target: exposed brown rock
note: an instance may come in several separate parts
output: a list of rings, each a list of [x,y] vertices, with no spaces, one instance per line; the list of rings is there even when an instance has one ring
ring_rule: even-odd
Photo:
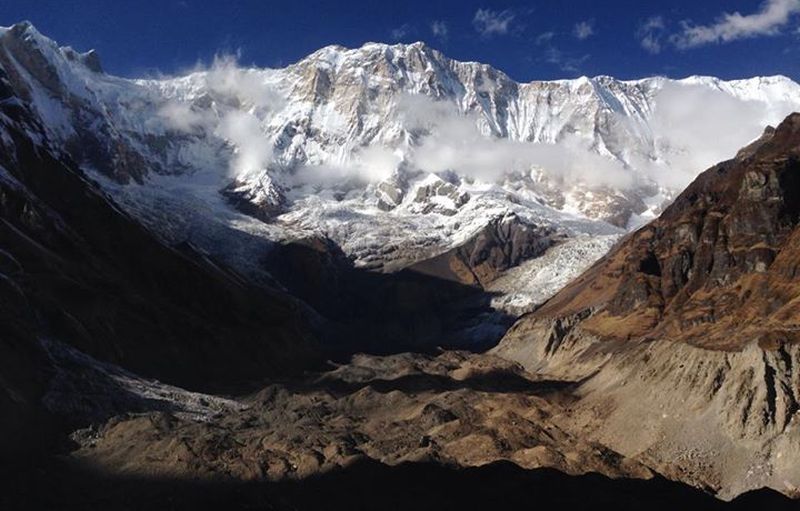
[[[800,253],[800,114],[794,114],[730,160],[719,164],[700,175],[657,220],[625,238],[605,257],[538,310],[520,319],[508,333],[494,353],[522,363],[529,370],[556,378],[581,382],[571,411],[555,420],[677,479],[712,489],[727,498],[765,484],[792,496],[800,485],[800,469],[786,459],[796,459],[800,430],[797,425],[800,394],[798,306]]]
[[[794,299],[800,292],[800,282],[795,278],[800,260],[800,232],[796,229],[800,207],[800,115],[792,115],[756,149],[742,152],[736,159],[720,164],[703,173],[657,220],[630,235],[590,270],[546,304],[534,317],[563,316],[590,309],[596,312],[581,325],[585,330],[610,338],[667,338],[695,343],[706,348],[738,349],[753,340],[783,332],[786,341],[795,340],[793,316],[796,305]]]
[[[511,214],[504,217],[494,219],[467,241],[461,245],[444,253],[411,266],[411,270],[470,285],[485,287],[499,276],[502,272],[519,264],[523,261],[540,256],[549,248],[559,241],[558,236],[552,229],[526,224],[515,215]]]

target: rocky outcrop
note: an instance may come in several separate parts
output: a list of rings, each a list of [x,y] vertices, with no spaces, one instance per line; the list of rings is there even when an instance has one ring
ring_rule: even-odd
[[[463,206],[469,201],[470,197],[469,193],[458,188],[458,182],[454,183],[449,182],[437,176],[431,175],[416,186],[412,193],[413,193],[412,203],[408,206],[410,211],[422,214],[435,213],[451,216],[456,214],[459,208]]]
[[[560,241],[560,236],[553,228],[536,226],[527,223],[512,213],[489,221],[486,226],[464,243],[446,252],[410,266],[409,270],[470,285],[485,287],[493,281],[503,272],[518,265],[524,261],[541,256],[549,248]]]
[[[221,195],[235,208],[244,213],[268,222],[272,221],[276,216],[285,211],[287,202],[283,191],[266,176],[262,182],[250,183],[235,181],[220,190]]]
[[[593,267],[540,308],[514,324],[495,352],[549,377],[579,382],[578,399],[565,421],[624,454],[634,456],[665,474],[715,491],[727,498],[764,484],[793,496],[800,485],[800,471],[788,460],[798,457],[800,380],[797,364],[800,353],[796,321],[800,282],[796,268],[800,259],[800,114],[794,114],[735,157],[702,173],[657,220],[628,236]]]
[[[716,351],[664,340],[638,343],[611,341],[587,334],[577,326],[565,331],[556,322],[526,332],[528,343],[515,346],[514,341],[504,340],[496,354],[525,362],[528,367],[541,372],[542,377],[579,382],[574,403],[555,421],[563,427],[609,446],[672,478],[709,490],[726,499],[766,485],[796,498],[800,475],[793,461],[800,453],[797,448],[800,432],[797,417],[798,383],[800,376],[795,368],[800,350],[795,344],[766,352],[755,343],[739,351]],[[552,334],[546,341],[532,342],[543,331]],[[555,350],[542,348],[557,339]]]

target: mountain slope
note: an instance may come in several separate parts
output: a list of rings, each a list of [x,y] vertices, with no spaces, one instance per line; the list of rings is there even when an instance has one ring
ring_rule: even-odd
[[[793,114],[730,160],[716,165],[699,176],[658,219],[626,237],[600,261],[535,312],[519,320],[496,349],[496,353],[524,364],[529,370],[582,382],[573,422],[609,446],[679,478],[712,488],[727,497],[765,484],[793,496],[800,482],[800,472],[792,461],[798,454],[800,379],[797,369],[800,353],[796,331],[800,222],[800,114]]]
[[[53,144],[95,177],[119,204],[172,244],[189,240],[252,279],[268,278],[258,259],[275,242],[322,237],[333,241],[356,266],[386,271],[407,267],[473,243],[487,225],[513,214],[529,229],[552,231],[562,240],[575,240],[571,271],[575,275],[593,261],[594,236],[617,236],[626,228],[653,216],[692,177],[697,157],[705,164],[718,160],[758,135],[758,126],[777,121],[800,104],[800,86],[782,76],[725,82],[714,78],[619,80],[607,77],[521,84],[485,64],[455,61],[421,43],[406,45],[367,44],[355,50],[329,46],[284,69],[245,69],[222,57],[212,67],[175,78],[130,80],[104,74],[95,53],[79,54],[44,37],[26,22],[0,33],[0,61],[18,95],[31,104]],[[538,277],[550,290],[556,281],[544,282],[557,269],[545,268]],[[685,104],[702,104],[705,109],[669,108]],[[690,134],[674,130],[675,125],[694,127]],[[726,137],[711,128],[727,124]]]
[[[89,395],[70,395],[62,385],[70,378],[94,390],[102,383],[56,356],[64,350],[81,352],[150,377],[198,388],[229,386],[264,377],[290,373],[315,362],[318,348],[308,327],[309,313],[300,303],[280,291],[253,287],[229,270],[224,269],[190,245],[167,246],[125,213],[65,155],[50,146],[42,126],[13,87],[9,76],[0,69],[0,297],[0,415],[0,452],[25,451],[47,450],[71,420],[82,420],[85,411],[104,405]],[[122,389],[117,389],[110,399],[124,400]],[[59,399],[47,402],[55,387]],[[68,412],[67,416],[55,416],[56,409]]]

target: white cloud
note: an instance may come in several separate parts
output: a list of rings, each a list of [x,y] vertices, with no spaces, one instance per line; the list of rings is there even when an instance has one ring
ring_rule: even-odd
[[[511,29],[511,25],[516,16],[512,11],[507,9],[502,11],[494,11],[490,9],[478,9],[475,14],[473,20],[473,26],[479,34],[485,37],[489,37],[493,35],[503,35],[508,33]]]
[[[398,153],[380,145],[374,145],[360,149],[346,165],[335,165],[331,164],[317,165],[303,165],[287,178],[290,185],[295,186],[314,185],[337,186],[341,185],[348,186],[354,183],[376,183],[389,179],[396,170],[401,162],[402,158]]]
[[[222,109],[219,116],[206,119],[208,129],[227,141],[234,147],[235,155],[231,162],[230,169],[231,175],[236,177],[264,171],[273,160],[271,141],[265,136],[256,113],[261,116],[270,111],[274,111],[282,107],[285,101],[271,86],[265,83],[263,70],[239,67],[235,56],[216,56],[212,65],[205,74],[206,88],[216,96],[215,100],[234,107],[230,110]]]
[[[430,27],[433,35],[441,39],[447,39],[449,31],[446,22],[439,20],[432,22]]]
[[[589,186],[631,187],[637,184],[637,172],[650,177],[663,186],[681,189],[699,172],[717,162],[732,157],[738,149],[758,136],[766,124],[775,124],[793,109],[791,104],[779,104],[769,108],[764,102],[739,100],[708,86],[668,83],[655,96],[651,123],[653,140],[659,149],[659,159],[655,162],[647,143],[641,154],[626,155],[630,167],[600,155],[590,147],[591,141],[577,136],[567,136],[555,144],[520,142],[492,136],[488,121],[477,114],[463,114],[455,104],[420,95],[403,96],[398,101],[398,115],[402,126],[412,133],[413,145],[396,151],[379,144],[361,149],[345,164],[302,167],[292,176],[280,176],[299,184],[320,184],[344,182],[377,182],[389,178],[400,165],[429,172],[440,173],[450,170],[488,182],[501,182],[508,173],[538,169],[551,179],[581,182]],[[272,141],[263,128],[270,118],[269,113],[282,107],[283,101],[255,71],[236,67],[235,60],[220,58],[204,75],[216,106],[212,109],[193,107],[191,103],[173,101],[163,104],[158,112],[166,127],[184,131],[202,129],[228,142],[234,151],[230,164],[230,175],[235,177],[262,172],[273,165]],[[566,56],[555,49],[549,57],[562,64]],[[541,42],[545,51],[552,45],[551,36]],[[634,125],[629,132],[640,133]]]
[[[573,30],[573,34],[577,39],[582,40],[588,39],[590,37],[595,34],[594,28],[594,24],[593,20],[586,20],[575,24]]]
[[[405,38],[411,31],[411,26],[407,23],[396,28],[391,31],[390,35],[393,40],[398,41]]]
[[[678,48],[685,49],[713,43],[724,43],[741,39],[778,34],[783,27],[788,24],[792,16],[800,11],[800,0],[766,0],[755,14],[744,15],[738,12],[724,13],[712,25],[695,25],[687,21],[682,22],[682,32],[673,35],[672,41]]]
[[[189,101],[169,100],[158,108],[153,119],[153,128],[192,132],[200,129],[229,143],[234,152],[228,170],[231,178],[264,171],[273,161],[272,142],[263,129],[259,117],[266,118],[273,112],[285,106],[285,99],[266,82],[264,70],[239,67],[235,55],[216,56],[212,65],[205,69],[198,65],[194,71],[210,94],[210,100],[214,102],[213,108],[195,106]]]
[[[654,161],[648,145],[640,155],[634,152],[626,156],[629,166],[600,155],[591,146],[591,141],[577,136],[566,136],[554,144],[520,142],[491,136],[489,125],[476,114],[463,114],[454,104],[419,95],[401,97],[398,108],[403,126],[415,135],[416,144],[405,156],[407,164],[424,171],[438,173],[452,170],[463,176],[468,176],[490,182],[501,182],[508,173],[540,169],[550,180],[579,182],[591,187],[611,186],[625,189],[639,184],[642,176],[646,176],[662,186],[681,190],[700,172],[719,162],[733,157],[739,149],[759,136],[767,124],[775,124],[793,110],[792,104],[774,104],[738,99],[710,86],[667,82],[655,95],[653,112],[650,124],[654,143],[658,149],[659,159]],[[636,133],[639,128],[631,125],[630,133]],[[620,117],[619,122],[630,122],[628,118]]]
[[[651,123],[655,142],[669,164],[670,173],[662,172],[653,177],[660,183],[679,188],[687,185],[698,173],[719,162],[733,157],[739,149],[752,141],[761,134],[766,125],[778,122],[793,109],[791,104],[775,104],[771,107],[763,102],[738,99],[718,89],[701,85],[673,83],[668,82],[655,96],[653,117]]]
[[[542,45],[551,42],[555,35],[554,31],[550,31],[539,34],[534,41],[536,45]]]
[[[636,33],[642,47],[651,54],[657,54],[661,52],[662,48],[662,41],[666,34],[666,24],[662,16],[653,16],[642,23]]]
[[[223,117],[217,129],[217,134],[231,143],[235,146],[235,156],[231,163],[231,175],[240,178],[246,175],[255,175],[261,172],[265,171],[273,156],[271,144],[261,128],[259,120],[250,113],[234,110]]]
[[[412,166],[426,172],[439,173],[450,171],[489,182],[499,182],[509,173],[540,169],[551,178],[579,181],[591,186],[610,186],[629,187],[632,183],[632,176],[618,163],[591,151],[590,142],[576,137],[566,137],[557,144],[546,144],[514,141],[488,135],[488,127],[480,128],[482,121],[477,115],[463,114],[453,104],[418,95],[408,95],[401,100],[399,106],[405,128],[417,134],[417,144],[408,158]]]
[[[201,127],[207,124],[208,120],[208,115],[204,112],[194,110],[190,103],[183,102],[175,100],[170,100],[158,109],[157,116],[169,129],[184,132],[190,132],[197,127]]]
[[[212,65],[205,75],[206,84],[209,90],[230,100],[235,100],[242,104],[259,108],[275,107],[281,100],[278,94],[270,87],[264,83],[262,70],[257,69],[239,67],[236,56],[224,55],[216,56]]]
[[[581,66],[591,57],[588,53],[580,56],[573,56],[567,54],[555,46],[549,46],[543,50],[542,57],[544,61],[559,67],[563,71],[571,73],[581,73]]]

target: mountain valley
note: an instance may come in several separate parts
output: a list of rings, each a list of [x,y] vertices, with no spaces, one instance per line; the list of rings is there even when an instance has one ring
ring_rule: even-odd
[[[800,381],[797,325],[800,203],[800,112],[800,85],[781,75],[729,81],[712,78],[618,80],[608,76],[520,84],[489,65],[452,60],[423,43],[325,48],[280,69],[246,68],[225,56],[180,76],[131,79],[105,74],[99,54],[60,46],[24,22],[0,30],[0,445],[0,507],[7,509],[153,508],[319,509],[359,494],[356,510],[393,498],[398,509],[492,506],[499,497],[480,485],[481,480],[520,506],[534,493],[542,506],[640,508],[792,509],[800,495]]]

